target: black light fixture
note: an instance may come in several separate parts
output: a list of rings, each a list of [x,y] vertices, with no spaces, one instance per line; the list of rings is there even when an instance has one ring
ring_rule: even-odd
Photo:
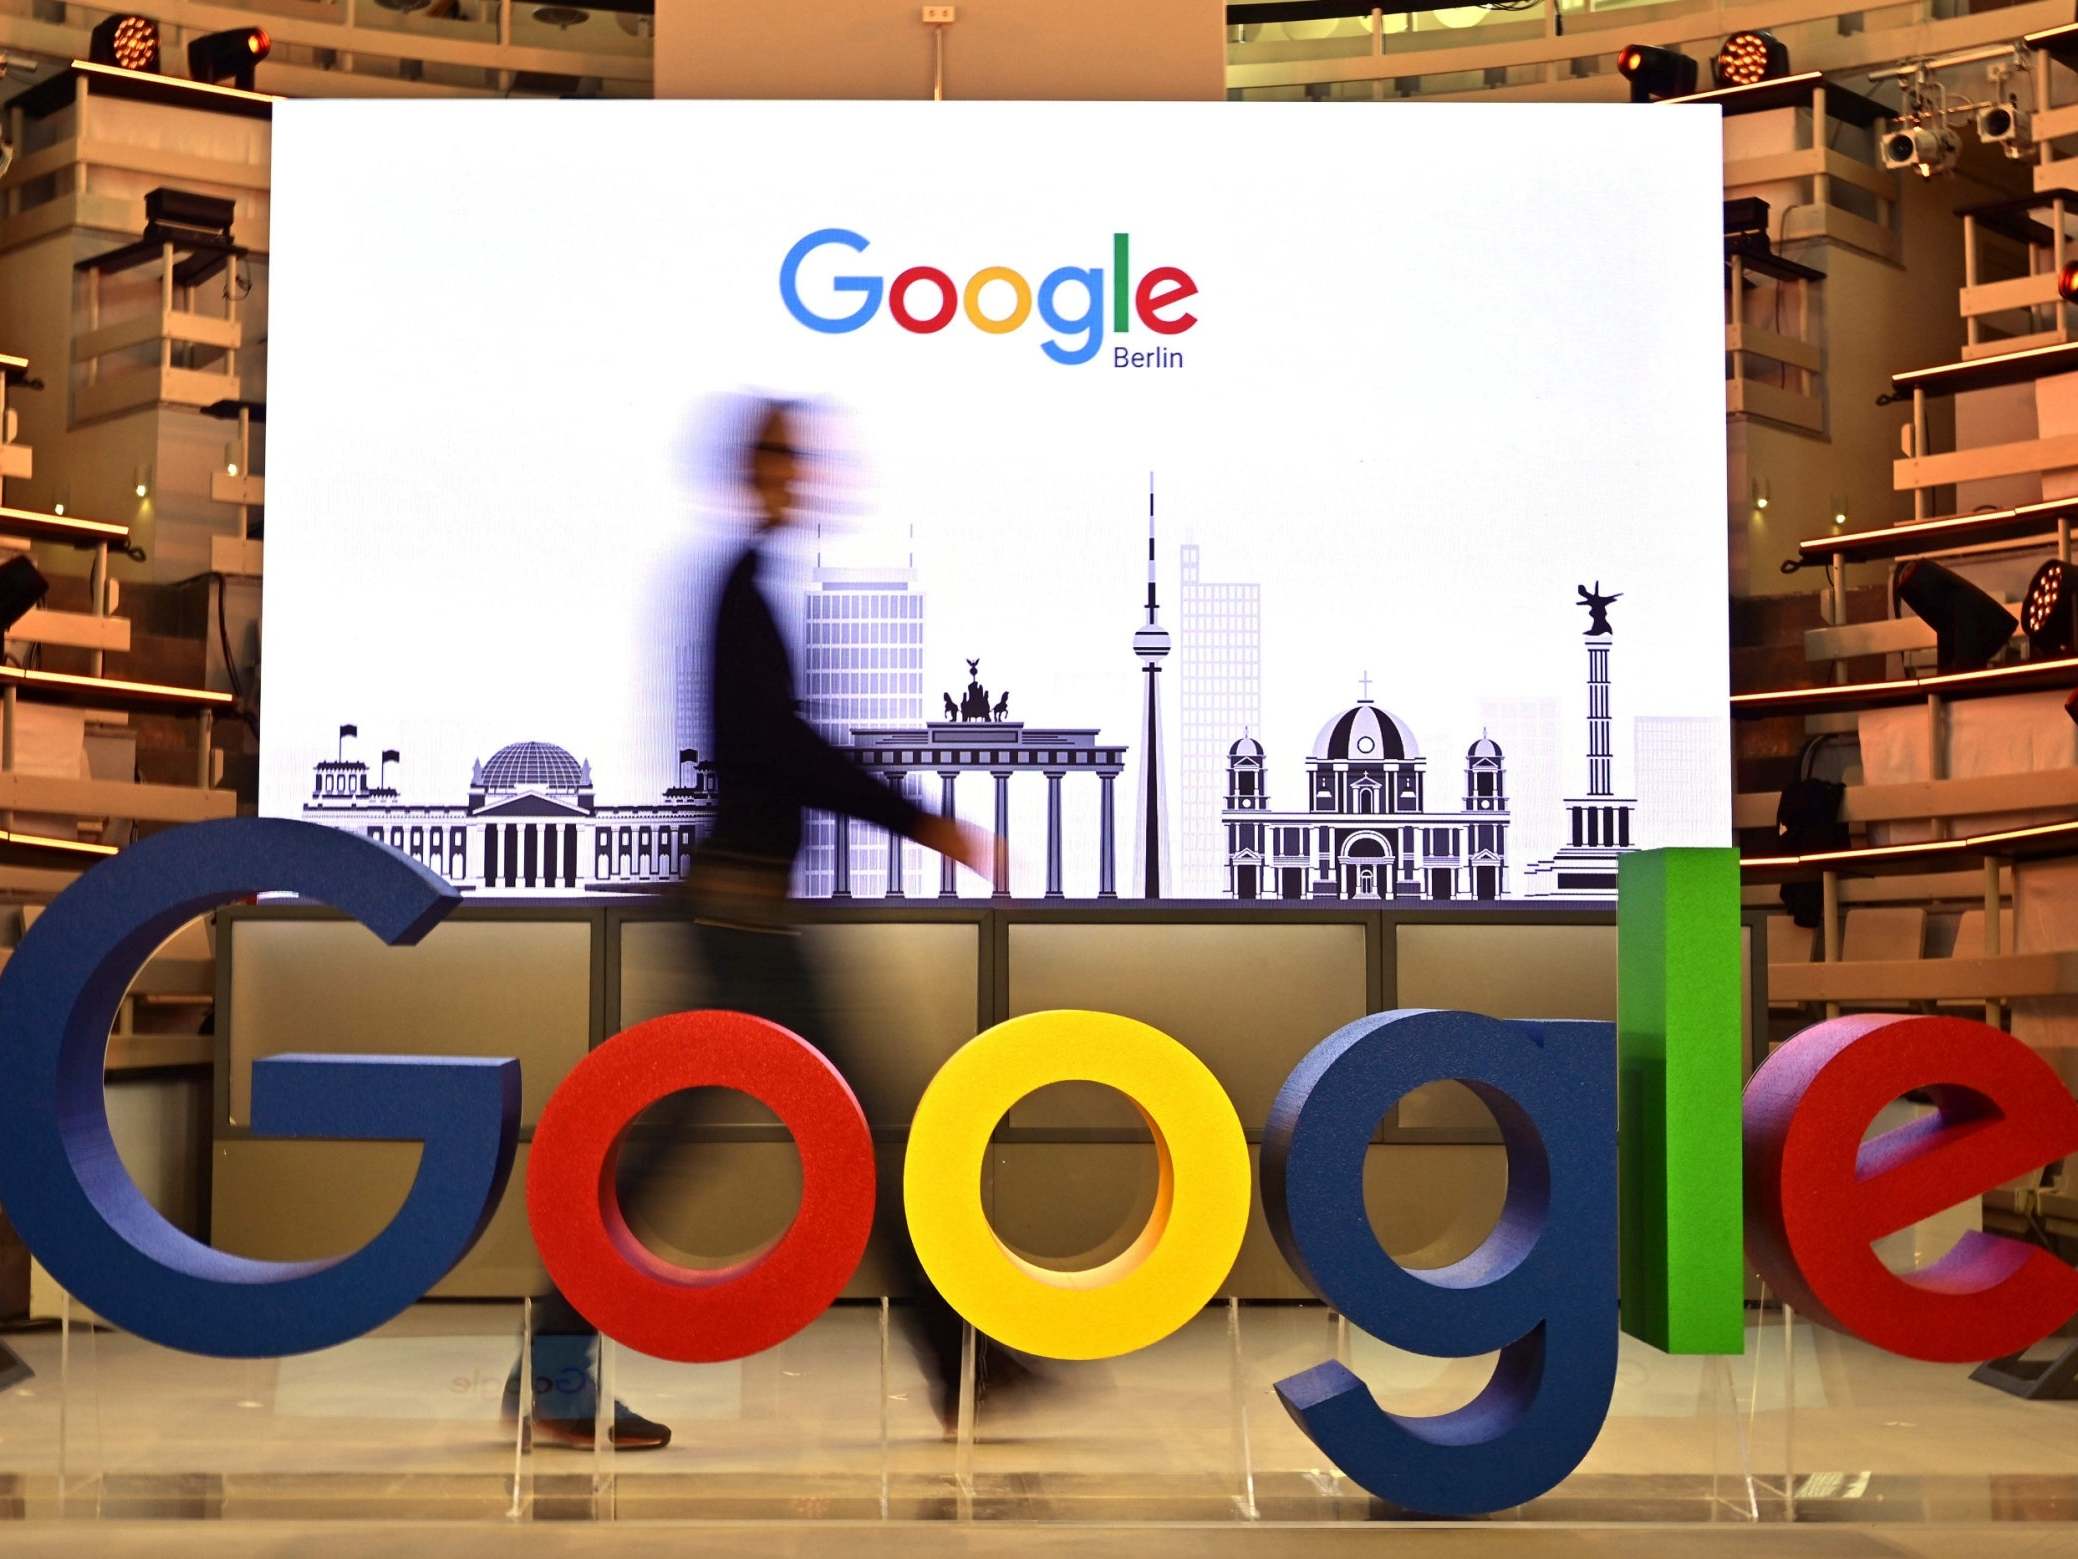
[[[1625,45],[1617,57],[1618,71],[1630,82],[1630,101],[1641,103],[1691,94],[1696,90],[1699,74],[1697,62],[1681,52],[1638,43]]]
[[[195,81],[218,85],[226,81],[243,90],[253,90],[257,64],[268,56],[272,40],[262,27],[242,27],[210,34],[193,40],[188,47],[189,74]]]
[[[2030,582],[2021,607],[2021,622],[2029,643],[2030,658],[2037,660],[2070,657],[2078,647],[2078,595],[2073,595],[2078,579],[2062,560],[2049,559],[2038,568]]]
[[[1723,224],[1726,255],[1769,255],[1772,251],[1769,229],[1770,205],[1763,197],[1738,197],[1723,201]]]
[[[10,629],[30,610],[38,605],[48,593],[48,582],[27,556],[16,554],[0,565],[0,632]]]
[[[1937,669],[1942,674],[1978,670],[1988,665],[2013,635],[2018,625],[2012,614],[1986,592],[1937,562],[1921,558],[1906,565],[1896,578],[1897,596],[1937,633]]]
[[[161,39],[158,23],[138,15],[112,14],[95,26],[90,35],[89,62],[139,72],[157,73],[161,67]]]
[[[1719,88],[1753,85],[1789,74],[1789,55],[1786,46],[1771,34],[1761,30],[1746,30],[1731,34],[1724,40],[1712,61],[1712,78]]]

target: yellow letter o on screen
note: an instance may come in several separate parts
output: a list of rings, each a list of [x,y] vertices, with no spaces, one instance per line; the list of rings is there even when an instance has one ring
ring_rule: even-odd
[[[1024,1352],[1063,1360],[1120,1356],[1155,1343],[1180,1327],[1214,1297],[1240,1250],[1250,1208],[1251,1166],[1242,1125],[1223,1089],[1202,1062],[1174,1039],[1149,1025],[1114,1014],[1052,1010],[1007,1020],[971,1040],[949,1059],[928,1086],[913,1119],[904,1168],[904,1200],[911,1237],[924,1270],[949,1302],[980,1331]],[[1061,1081],[1090,1081],[1127,1094],[1152,1128],[1160,1180],[1148,1223],[1126,1251],[1092,1269],[1063,1272],[1026,1261],[997,1238],[980,1201],[980,1181],[993,1130],[1013,1104],[1039,1088]]]
[[[1031,311],[1033,299],[1029,284],[1021,274],[1009,267],[991,266],[976,272],[968,282],[963,295],[964,312],[975,326],[987,333],[1002,334],[1015,331],[1025,322]],[[991,281],[1004,281],[1012,287],[1015,300],[1010,313],[1000,320],[987,317],[981,306],[981,292]]]

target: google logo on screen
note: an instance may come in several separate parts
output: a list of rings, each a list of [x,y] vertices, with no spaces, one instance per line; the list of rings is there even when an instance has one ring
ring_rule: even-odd
[[[1105,331],[1106,272],[1102,266],[1060,266],[1046,273],[1035,288],[1022,272],[1006,265],[983,266],[960,284],[945,269],[927,264],[910,265],[889,280],[877,275],[838,275],[830,280],[829,313],[810,307],[801,295],[801,269],[815,252],[831,245],[863,254],[870,241],[856,231],[832,226],[807,233],[788,250],[778,272],[781,298],[795,320],[820,334],[852,333],[870,322],[884,303],[897,326],[916,335],[940,333],[962,314],[974,328],[992,335],[1010,335],[1026,325],[1034,311],[1055,337],[1040,344],[1047,357],[1065,366],[1086,363],[1100,351]],[[1174,336],[1194,328],[1199,317],[1182,306],[1199,292],[1191,274],[1175,266],[1154,266],[1132,281],[1129,233],[1115,233],[1109,289],[1112,330],[1123,335],[1137,323],[1158,335]],[[994,307],[992,313],[987,290],[998,283]],[[1008,287],[1008,309],[1002,309],[1002,287]],[[847,308],[841,304],[845,294],[857,299]]]

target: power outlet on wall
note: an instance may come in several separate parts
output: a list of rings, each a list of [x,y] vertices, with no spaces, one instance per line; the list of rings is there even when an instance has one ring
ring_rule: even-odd
[[[939,26],[952,25],[955,21],[955,7],[951,5],[924,5],[921,12],[923,24]]]

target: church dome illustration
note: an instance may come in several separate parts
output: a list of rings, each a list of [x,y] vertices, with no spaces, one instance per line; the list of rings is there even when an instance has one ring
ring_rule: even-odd
[[[1262,745],[1250,736],[1245,734],[1230,746],[1228,753],[1229,758],[1243,757],[1261,760],[1265,755]]]
[[[554,744],[536,741],[524,741],[504,746],[483,763],[481,784],[488,789],[537,788],[574,791],[589,785],[589,777],[584,766],[566,750]]]
[[[1400,718],[1365,699],[1350,707],[1324,725],[1317,736],[1311,754],[1315,760],[1373,763],[1421,757],[1413,732]]]
[[[1466,755],[1468,759],[1500,759],[1504,756],[1502,748],[1487,736],[1483,734],[1468,747]]]

